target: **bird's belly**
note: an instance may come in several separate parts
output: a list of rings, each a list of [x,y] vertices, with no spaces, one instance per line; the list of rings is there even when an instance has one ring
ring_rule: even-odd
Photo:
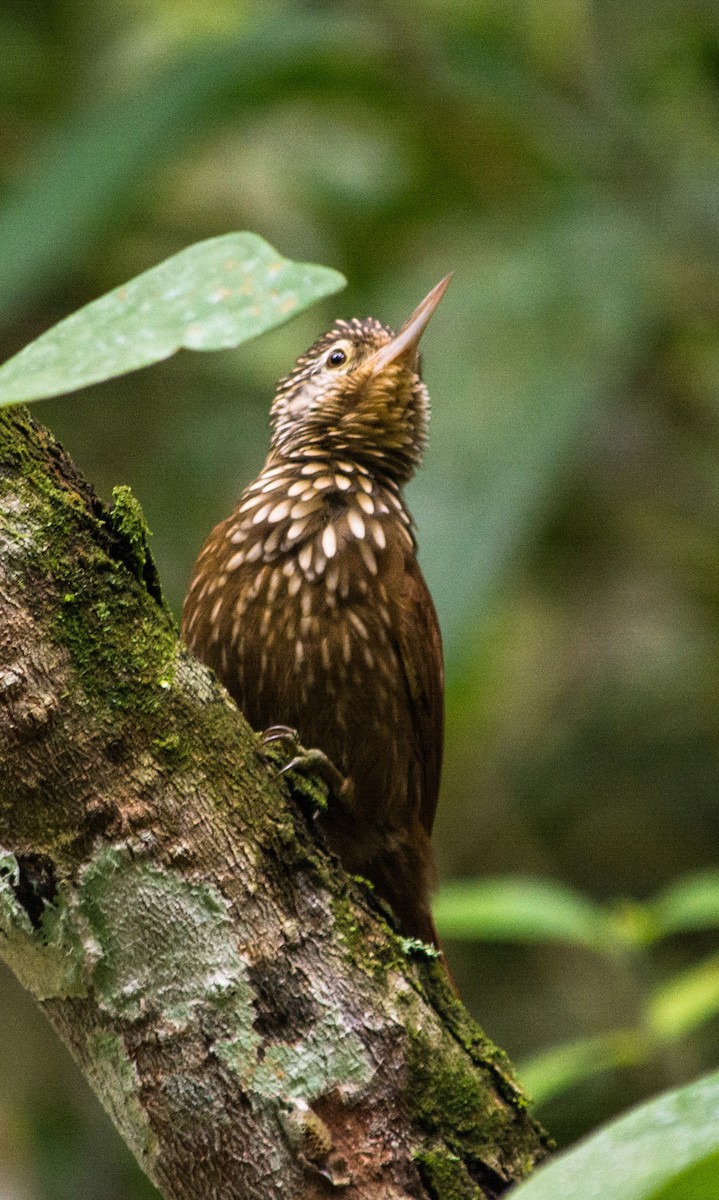
[[[213,532],[199,556],[183,615],[183,632],[191,649],[216,672],[256,730],[281,723],[297,729],[304,746],[324,751],[348,782],[331,802],[321,820],[330,843],[348,871],[366,876],[394,909],[404,929],[414,936],[435,940],[428,900],[432,877],[431,828],[442,733],[440,644],[432,606],[417,566],[409,516],[392,491],[368,494],[369,478],[363,475],[354,491],[347,475],[336,496],[326,497],[327,478],[316,479],[323,498],[320,507],[301,495],[296,513],[289,503],[319,467],[312,464],[280,495],[282,476],[262,478],[245,493],[237,510]]]
[[[407,763],[411,733],[407,725],[406,699],[402,693],[404,683],[384,604],[362,597],[329,597],[321,581],[305,583],[298,593],[275,607],[268,621],[263,595],[247,605],[236,645],[236,688],[229,687],[251,724],[259,730],[273,724],[286,724],[297,729],[304,746],[322,749],[351,783],[347,799],[357,822],[375,830],[406,823]]]

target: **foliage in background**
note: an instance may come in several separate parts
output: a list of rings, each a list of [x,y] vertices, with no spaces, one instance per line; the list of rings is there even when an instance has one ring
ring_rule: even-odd
[[[291,258],[330,263],[348,276],[348,291],[234,354],[180,357],[38,409],[104,494],[125,481],[138,494],[155,534],[153,547],[170,600],[179,607],[194,553],[263,460],[273,383],[334,316],[373,314],[398,325],[437,278],[454,269],[454,283],[425,340],[425,375],[434,404],[430,451],[409,497],[419,525],[422,562],[438,603],[448,658],[448,751],[436,841],[443,878],[503,873],[565,881],[591,926],[591,910],[623,895],[646,898],[719,861],[719,204],[719,16],[711,0],[666,0],[659,6],[577,0],[403,0],[335,6],[226,0],[92,0],[83,3],[0,8],[0,359],[5,359],[68,313],[192,243],[237,228],[252,228]],[[493,1036],[521,1062],[554,1045],[598,1053],[618,1031],[642,1028],[646,1001],[666,981],[685,978],[689,1009],[712,995],[716,931],[708,928],[656,939],[638,956],[574,948],[551,941],[451,941],[452,966],[466,1000]],[[32,1164],[7,1194],[49,1200],[58,1160],[89,1200],[137,1195],[117,1160],[100,1179],[91,1147],[107,1134],[66,1062],[6,980],[0,987],[0,1025],[7,1029],[10,1083],[0,1101],[0,1163]],[[719,1059],[719,1020],[712,1016],[640,1063],[595,1073],[547,1102],[542,1116],[563,1142],[634,1100],[696,1076]],[[48,1071],[67,1083],[68,1092],[48,1090]],[[82,1131],[69,1135],[68,1094]],[[548,918],[566,919],[545,893]]]
[[[245,342],[345,282],[328,268],[286,262],[256,234],[228,234],[192,246],[62,320],[0,368],[0,404],[41,399],[115,377],[165,358],[181,347],[216,351]],[[566,888],[537,880],[499,879],[461,882],[445,886],[435,909],[440,934],[453,938],[550,939],[587,948],[613,959],[626,958],[641,978],[641,959],[650,943],[682,931],[719,926],[719,871],[678,881],[649,904],[622,910],[607,909]],[[719,1132],[716,1121],[718,1074],[645,1106],[594,1134],[586,1143],[543,1170],[519,1190],[530,1200],[571,1200],[580,1184],[584,1195],[610,1200],[639,1200],[671,1191],[674,1200],[712,1192],[719,1183]],[[620,1030],[547,1052],[520,1068],[520,1075],[537,1103],[611,1066],[639,1063],[675,1043],[719,1011],[719,954],[648,990],[639,1028]],[[63,1157],[51,1173],[54,1181],[68,1174]],[[74,1189],[71,1173],[62,1186]]]
[[[519,1200],[646,1200],[710,1200],[719,1190],[719,1129],[716,1118],[719,1101],[719,1074],[715,1073],[696,1083],[662,1096],[616,1120],[575,1148],[542,1168],[512,1193]]]
[[[539,1105],[596,1074],[613,1068],[643,1064],[675,1053],[696,1030],[719,1016],[719,954],[715,951],[668,976],[656,969],[652,949],[664,940],[683,934],[719,928],[719,871],[711,870],[678,879],[647,902],[600,904],[565,886],[535,879],[492,878],[447,884],[440,892],[434,913],[441,938],[479,941],[552,942],[593,952],[602,957],[605,970],[633,978],[636,997],[636,1026],[615,1029],[543,1051],[518,1066],[519,1075],[535,1103]],[[605,1014],[611,1027],[613,1013]],[[568,955],[567,974],[572,968]]]

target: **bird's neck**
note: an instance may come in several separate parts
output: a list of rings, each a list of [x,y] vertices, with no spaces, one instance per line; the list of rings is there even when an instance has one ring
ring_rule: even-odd
[[[391,507],[398,511],[406,508],[403,492],[404,479],[399,479],[387,464],[369,464],[352,456],[339,454],[335,449],[314,448],[296,453],[285,453],[275,449],[271,450],[257,482],[265,479],[269,485],[273,479],[286,479],[288,489],[293,487],[293,494],[299,493],[299,481],[307,480],[305,491],[311,489],[333,504],[357,494],[388,496]],[[276,484],[272,490],[282,490],[283,485]]]
[[[273,451],[259,475],[245,490],[233,514],[222,526],[229,554],[225,566],[226,576],[250,566],[260,580],[265,567],[275,572],[272,579],[286,578],[290,597],[297,595],[303,583],[325,582],[328,603],[344,602],[352,594],[353,582],[361,576],[377,576],[383,554],[392,547],[410,555],[416,551],[412,519],[396,482],[377,480],[362,465],[347,459],[330,459],[321,454],[289,459]]]
[[[249,554],[251,543],[261,544],[261,550],[253,551],[251,560],[271,561],[278,555],[303,553],[307,557],[314,542],[323,547],[321,556],[329,560],[353,543],[366,542],[381,551],[392,528],[408,547],[414,549],[414,525],[399,485],[390,479],[375,476],[359,463],[318,453],[298,459],[273,453],[269,456],[261,473],[243,494],[234,518],[245,532],[241,536],[245,554]]]

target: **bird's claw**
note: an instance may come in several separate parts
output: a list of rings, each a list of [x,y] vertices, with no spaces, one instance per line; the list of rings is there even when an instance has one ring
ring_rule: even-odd
[[[299,736],[297,730],[285,725],[278,724],[271,726],[264,730],[260,736],[261,744],[266,745],[276,741],[286,741],[299,746]]]
[[[305,750],[300,746],[291,761],[281,768],[278,775],[294,770],[307,774],[313,774],[319,777],[327,786],[332,795],[339,797],[345,786],[345,780],[341,773],[324,752],[316,748]]]
[[[306,758],[301,755],[295,755],[288,763],[277,771],[275,776],[279,777],[290,771],[297,769],[302,769],[306,764]]]
[[[340,798],[346,787],[346,779],[323,751],[314,748],[307,750],[301,744],[298,732],[287,725],[275,725],[265,729],[261,735],[261,746],[266,747],[273,747],[275,743],[286,743],[293,756],[275,772],[275,778],[290,773],[296,774],[293,782],[300,785],[292,789],[301,792],[306,799],[310,799],[316,808],[320,810],[326,807],[327,797],[317,785],[318,780],[325,785],[326,793],[332,798]]]

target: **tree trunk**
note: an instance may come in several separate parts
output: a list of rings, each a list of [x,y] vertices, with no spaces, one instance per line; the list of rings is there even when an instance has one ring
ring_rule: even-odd
[[[18,412],[0,417],[0,952],[70,1048],[142,1166],[168,1200],[324,1197],[454,1200],[497,1196],[545,1155],[546,1139],[528,1113],[506,1060],[471,1021],[448,987],[441,967],[427,952],[395,935],[363,882],[347,877],[319,843],[312,827],[313,786],[279,781],[258,748],[258,740],[214,677],[184,650],[160,594],[138,505],[124,488],[109,513],[46,431]]]

